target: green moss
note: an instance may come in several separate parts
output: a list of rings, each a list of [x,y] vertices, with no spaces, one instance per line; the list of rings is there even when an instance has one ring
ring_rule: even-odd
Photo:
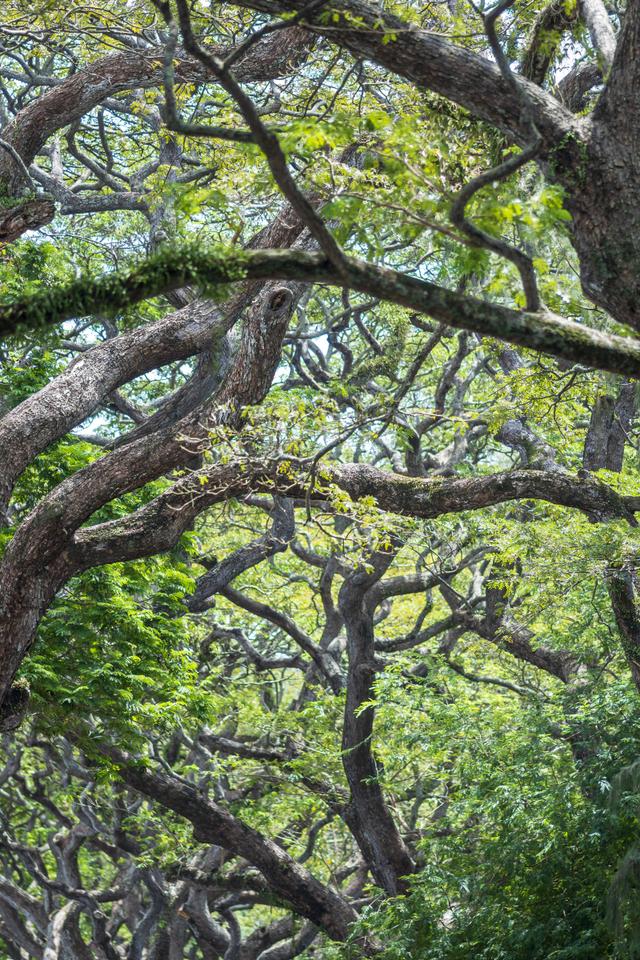
[[[188,285],[194,286],[210,299],[223,299],[228,293],[227,285],[243,279],[246,274],[247,255],[235,248],[216,247],[204,248],[193,243],[176,248],[168,247],[160,250],[130,270],[94,277],[84,277],[67,285],[45,290],[0,309],[0,333],[14,333],[26,327],[32,328],[74,317],[82,317],[100,312],[110,316],[137,302]]]

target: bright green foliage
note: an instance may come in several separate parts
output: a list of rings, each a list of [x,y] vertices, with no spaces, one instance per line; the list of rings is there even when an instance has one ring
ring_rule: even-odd
[[[640,957],[640,849],[638,845],[640,706],[605,585],[612,568],[637,565],[640,533],[625,521],[597,523],[581,513],[539,501],[508,503],[424,521],[381,511],[371,496],[355,501],[336,486],[325,503],[296,501],[296,545],[241,573],[230,586],[292,620],[317,645],[324,639],[328,602],[321,561],[336,562],[329,596],[335,605],[346,572],[403,540],[386,578],[436,570],[436,585],[399,596],[379,610],[377,678],[365,709],[375,708],[373,745],[386,802],[416,852],[418,868],[405,895],[387,898],[369,876],[355,898],[363,913],[346,945],[319,938],[305,955],[316,960],[355,960],[365,933],[383,960],[621,960]],[[219,593],[205,612],[189,613],[188,601],[205,570],[268,531],[264,494],[259,502],[230,499],[203,512],[169,553],[85,570],[58,590],[20,675],[32,691],[32,713],[17,740],[24,749],[22,793],[4,816],[17,843],[39,849],[46,868],[56,869],[47,841],[59,824],[37,795],[38,774],[49,761],[49,800],[71,821],[82,805],[85,787],[62,770],[63,738],[84,743],[93,766],[92,811],[108,824],[125,791],[115,766],[91,746],[106,741],[173,772],[301,859],[314,824],[324,824],[304,864],[319,880],[344,888],[358,869],[354,840],[341,818],[348,794],[342,755],[343,694],[330,691],[290,633]],[[619,379],[522,351],[515,370],[502,363],[504,344],[445,329],[395,306],[318,285],[297,303],[271,389],[262,403],[212,427],[203,453],[206,464],[281,456],[281,476],[296,477],[295,460],[306,459],[320,488],[324,462],[362,462],[448,480],[481,477],[514,467],[535,470],[550,448],[559,470],[579,471],[592,412],[598,397],[618,395]],[[169,269],[220,308],[245,275],[243,248],[282,204],[265,161],[255,146],[179,136],[145,123],[164,101],[159,86],[116,95],[123,108],[108,134],[117,167],[138,172],[168,144],[178,144],[188,163],[159,162],[144,180],[145,213],[129,209],[55,221],[47,233],[0,250],[0,302],[62,307],[69,321],[56,328],[25,329],[2,351],[0,415],[13,408],[61,373],[82,349],[167,315],[176,305],[156,295]],[[466,241],[450,224],[451,203],[462,184],[509,152],[499,134],[448,102],[372,67],[375,82],[362,82],[361,65],[333,48],[326,64],[317,59],[279,87],[276,108],[269,85],[251,85],[296,175],[348,252],[508,306],[525,305],[514,265]],[[544,305],[563,316],[615,333],[615,324],[586,301],[580,289],[562,191],[532,165],[476,194],[466,212],[481,228],[531,251]],[[110,453],[87,435],[94,431],[106,445],[134,426],[112,398],[86,422],[43,451],[20,477],[0,542],[4,549],[25,517],[58,483]],[[155,16],[149,3],[107,3],[99,8],[39,2],[27,11],[51,42],[70,42],[80,63],[111,51],[107,27],[143,32]],[[466,622],[445,649],[439,634],[416,646],[383,647],[452,616],[450,588],[471,617],[484,615],[484,595],[494,589],[527,635],[533,652],[562,652],[572,664],[568,683],[515,655],[506,637],[488,639]],[[162,806],[142,801],[119,824],[136,843],[135,866],[178,877],[201,847],[188,823]],[[386,9],[486,53],[486,40],[469,5],[421,5],[395,0]],[[194,358],[146,373],[119,388],[124,399],[149,414],[194,374]],[[212,44],[241,39],[255,22],[249,10],[194,3],[194,22]],[[170,473],[105,505],[87,522],[98,523],[129,516],[188,470]],[[622,471],[599,471],[598,479],[623,495],[640,495],[637,423],[630,425]],[[211,751],[202,770],[194,746],[202,732],[281,751],[276,760]],[[118,870],[108,850],[84,846],[79,861],[89,889],[108,889]],[[237,916],[243,934],[287,915],[289,908],[268,891]],[[515,62],[543,3],[518,4],[516,30],[509,14],[502,38]],[[148,253],[149,217],[167,222],[170,241],[146,260],[140,288],[132,291],[129,270]],[[241,124],[229,97],[216,87],[203,108],[223,127]],[[101,136],[94,114],[75,134],[82,150],[99,156]],[[203,89],[184,83],[175,92],[183,115],[200,108]],[[501,432],[512,420],[524,421],[537,440],[509,445]],[[29,64],[37,74],[49,54],[30,34]],[[87,173],[80,160],[65,155],[65,178],[71,185]],[[25,3],[12,1],[7,18],[25,16]],[[247,655],[236,630],[269,665]],[[556,33],[544,41],[562,64]],[[46,756],[41,743],[53,743],[58,759]],[[228,881],[236,865],[224,863],[220,875]],[[241,320],[228,352],[237,355]],[[341,626],[332,641],[342,650],[345,638]],[[278,667],[277,656],[303,662]],[[107,281],[76,281],[88,273]],[[39,885],[20,876],[35,896]]]

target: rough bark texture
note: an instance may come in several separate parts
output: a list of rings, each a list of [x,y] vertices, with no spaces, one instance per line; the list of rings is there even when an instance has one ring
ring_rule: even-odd
[[[15,945],[8,955],[46,960],[122,960],[174,960],[200,950],[204,960],[291,960],[312,943],[319,930],[338,941],[348,940],[371,881],[390,897],[406,893],[419,856],[419,835],[376,758],[375,678],[398,650],[418,654],[400,681],[429,680],[435,655],[469,683],[491,683],[510,695],[531,696],[532,674],[574,693],[589,662],[529,628],[505,586],[491,582],[489,541],[471,549],[439,541],[438,524],[417,524],[416,571],[385,577],[401,539],[392,533],[388,549],[377,548],[369,526],[376,510],[421,522],[512,503],[503,515],[554,521],[558,507],[580,511],[591,522],[636,525],[640,501],[592,475],[599,470],[620,471],[634,426],[640,343],[536,308],[521,310],[452,289],[344,254],[320,213],[335,184],[304,195],[304,166],[281,153],[277,137],[260,119],[282,109],[280,85],[251,96],[237,84],[291,76],[321,38],[320,60],[332,45],[346,49],[347,78],[368,60],[411,84],[430,108],[444,98],[500,132],[499,141],[530,150],[546,179],[563,187],[585,292],[617,320],[640,330],[640,140],[636,104],[640,78],[639,10],[631,0],[617,41],[602,0],[582,0],[576,12],[553,0],[537,19],[518,76],[492,59],[359,0],[309,6],[305,0],[241,0],[238,6],[306,18],[281,30],[271,20],[228,71],[217,60],[230,51],[200,45],[189,29],[189,5],[182,0],[156,8],[181,11],[184,45],[175,56],[176,83],[194,83],[207,120],[209,86],[234,102],[249,130],[227,127],[215,135],[261,147],[275,182],[291,203],[242,248],[163,244],[176,226],[174,187],[213,181],[216,172],[164,129],[183,130],[167,101],[145,118],[160,146],[139,183],[118,173],[104,128],[104,111],[114,109],[119,124],[136,111],[122,94],[162,86],[163,31],[62,75],[36,77],[4,123],[0,148],[0,244],[52,220],[55,202],[63,212],[135,211],[148,219],[150,256],[125,275],[115,270],[0,305],[0,333],[9,336],[70,321],[47,332],[76,358],[51,382],[4,413],[0,421],[0,506],[11,531],[0,567],[0,731],[16,731],[29,708],[29,687],[15,678],[36,637],[41,618],[71,578],[95,567],[171,551],[210,507],[239,499],[261,517],[245,542],[221,557],[188,558],[203,567],[181,612],[203,620],[202,671],[215,642],[223,644],[225,684],[239,658],[255,671],[295,671],[293,712],[321,695],[345,698],[340,755],[349,789],[301,778],[323,805],[322,820],[308,827],[309,846],[296,860],[286,835],[271,840],[231,812],[299,771],[288,765],[308,748],[292,734],[248,738],[234,721],[219,730],[175,731],[159,755],[155,741],[139,759],[73,730],[73,742],[109,758],[138,806],[148,800],[192,824],[201,849],[173,889],[152,869],[118,875],[122,891],[84,891],[77,851],[95,841],[117,863],[142,847],[118,822],[109,839],[94,841],[102,826],[88,814],[74,826],[63,811],[59,837],[49,838],[57,873],[41,903],[3,878],[0,882],[0,937]],[[469,418],[465,392],[484,397],[494,380],[515,405],[508,377],[535,361],[514,351],[517,345],[556,358],[559,382],[568,369],[568,391],[587,365],[626,378],[617,386],[598,380],[580,471],[574,474],[527,410],[514,409],[495,434],[483,410]],[[277,375],[280,387],[335,404],[336,423],[310,418],[309,435],[338,437],[314,455],[279,422],[265,429],[247,411],[266,399]],[[301,627],[292,611],[234,581],[264,562],[278,564],[289,549],[319,577],[290,575],[314,591],[318,625]],[[101,454],[28,500],[16,485],[35,459],[87,422]],[[618,567],[605,572],[608,594],[633,682],[640,691],[640,624],[633,571]],[[305,865],[318,833],[334,818],[353,859],[344,875],[322,883]],[[578,66],[554,95],[545,87],[563,35],[580,16],[598,59]],[[244,903],[290,908],[293,914],[244,935],[232,909],[242,901],[217,900],[220,923],[209,914],[209,893],[217,884],[245,895]],[[405,308],[418,343],[414,355],[375,335],[366,314],[380,303]],[[497,658],[515,660],[516,680],[469,671],[459,641],[470,633]],[[248,793],[210,777],[217,754],[261,765]],[[117,311],[165,295],[174,313],[118,334]],[[135,389],[135,379],[192,358],[185,383],[180,372],[160,402]],[[295,538],[303,511],[310,521],[333,519],[328,556]],[[398,637],[390,613],[395,599],[422,595],[425,603],[412,628]],[[120,951],[101,906],[110,896],[135,919]],[[72,184],[56,141],[64,127],[71,158],[92,177]],[[160,480],[160,493],[125,515],[123,495]],[[139,185],[163,168],[172,187],[160,204]],[[260,628],[214,622],[216,597]],[[89,784],[92,762],[77,749],[66,771]],[[571,112],[600,81],[605,87],[589,118]],[[339,163],[359,165],[360,142],[337,156]],[[342,548],[355,529],[366,560]],[[515,467],[489,473],[497,451]],[[116,411],[101,437],[95,414]],[[87,123],[96,156],[82,145],[83,117]],[[519,560],[493,576],[522,575]],[[445,614],[429,619],[436,590]],[[17,774],[10,764],[0,771],[0,787]],[[117,520],[94,522],[112,504]],[[396,246],[380,262],[398,264]],[[442,369],[424,369],[445,353]],[[389,437],[398,428],[408,449]],[[314,283],[336,289],[311,294]],[[434,395],[422,405],[424,382]]]
[[[624,651],[629,665],[631,676],[636,687],[640,692],[640,618],[638,612],[638,605],[633,575],[629,570],[621,569],[612,571],[607,580],[607,585],[616,621],[620,634]]]
[[[107,749],[107,754],[118,768],[126,782],[150,798],[161,798],[163,804],[178,813],[193,824],[195,838],[202,842],[216,844],[237,853],[255,866],[264,874],[273,890],[296,908],[297,912],[311,920],[336,940],[345,940],[356,915],[352,907],[338,894],[330,888],[322,885],[279,846],[246,825],[210,800],[203,800],[195,789],[157,773],[151,773],[114,749]]]
[[[630,2],[615,53],[606,89],[591,119],[579,119],[538,86],[523,79],[517,81],[542,139],[539,156],[548,177],[564,186],[567,206],[573,216],[572,237],[581,262],[581,277],[585,294],[619,321],[640,330],[639,300],[640,222],[637,112],[635,103],[638,86],[639,10]],[[362,0],[343,0],[330,6],[340,18],[324,28],[319,16],[311,18],[314,32],[325,33],[332,40],[422,87],[447,97],[521,142],[528,140],[520,124],[521,105],[494,65],[443,39],[409,25],[390,15],[383,16]],[[583,7],[585,18],[609,58],[613,52],[610,32],[602,24],[603,8],[594,1]],[[301,10],[305,0],[281,0],[275,6],[278,11]],[[246,6],[273,11],[275,5],[257,0],[247,0]],[[353,29],[348,20],[357,16],[369,29]]]
[[[625,442],[628,436],[631,422],[635,408],[637,387],[635,383],[623,383],[620,387],[617,398],[608,394],[602,394],[596,400],[593,409],[584,449],[583,463],[586,469],[594,471],[605,469],[616,472],[622,470]]]
[[[366,861],[371,864],[373,874],[378,884],[391,896],[407,890],[405,880],[415,868],[408,850],[402,839],[385,801],[379,780],[380,773],[372,747],[374,708],[366,704],[374,697],[373,685],[376,673],[373,610],[366,593],[380,578],[393,558],[391,551],[387,556],[379,554],[372,558],[373,574],[358,571],[346,580],[340,592],[339,605],[347,631],[347,648],[349,667],[342,742],[343,764],[351,792],[351,806],[349,821]]]

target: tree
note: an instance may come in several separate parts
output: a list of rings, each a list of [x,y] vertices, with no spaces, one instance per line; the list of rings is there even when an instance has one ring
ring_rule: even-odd
[[[13,1],[0,31],[2,303],[1,500],[0,727],[5,733],[0,940],[11,958],[278,958],[346,952],[393,957],[614,956],[636,949],[634,779],[622,775],[610,810],[604,802],[617,772],[637,757],[640,625],[636,596],[638,484],[635,379],[640,368],[637,309],[636,8],[609,10],[598,0],[527,7],[504,0],[492,9],[398,5],[389,13],[363,2],[238,2],[210,9],[183,0],[60,10]],[[610,926],[603,907],[613,875]]]

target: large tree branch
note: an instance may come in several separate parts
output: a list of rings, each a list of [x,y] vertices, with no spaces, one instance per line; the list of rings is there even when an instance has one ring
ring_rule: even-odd
[[[31,197],[32,184],[27,169],[50,137],[59,130],[77,121],[107,99],[123,91],[158,86],[162,83],[162,49],[148,48],[108,55],[52,85],[44,94],[23,108],[2,130],[2,148],[0,152],[0,185],[4,194],[15,198],[15,204],[0,207],[0,242],[12,242],[27,230],[37,228],[51,222],[55,212],[53,198],[47,194]],[[307,55],[310,42],[309,34],[298,27],[293,27],[264,37],[240,57],[236,66],[238,78],[245,81],[269,80],[285,75]],[[201,63],[183,53],[179,60],[176,75],[179,82],[199,83],[209,79]],[[221,56],[229,55],[230,51],[216,48],[215,53]],[[100,198],[95,209],[103,208],[107,198]]]
[[[18,155],[27,167],[42,147],[54,133],[84,116],[105,99],[123,91],[161,85],[163,50],[149,47],[146,51],[125,51],[104,57],[63,79],[21,110],[3,129],[2,138]],[[244,81],[269,80],[284,75],[308,53],[309,36],[298,26],[267,37],[251,48],[236,66],[237,77]],[[198,83],[211,79],[200,61],[183,53],[177,61],[176,76],[178,82]],[[9,189],[24,182],[24,174],[9,151],[4,149],[0,154],[0,179]],[[215,48],[214,54],[224,57],[232,51]]]
[[[576,16],[575,10],[568,7],[564,0],[552,0],[540,11],[533,24],[530,36],[521,61],[521,70],[524,77],[537,85],[542,85],[546,77],[550,66],[558,52],[563,33],[571,28]]]
[[[65,548],[78,527],[103,505],[124,492],[134,489],[178,466],[189,466],[198,461],[200,448],[217,422],[235,423],[243,405],[261,402],[269,388],[279,361],[281,346],[295,301],[294,286],[275,289],[269,283],[255,301],[249,314],[235,361],[216,396],[218,407],[213,414],[207,409],[195,411],[165,430],[137,440],[70,476],[42,501],[18,529],[0,565],[3,603],[0,613],[0,704],[10,704],[11,718],[17,713],[12,706],[17,687],[10,688],[13,677],[33,639],[37,624],[57,590],[73,572],[74,564]]]
[[[115,748],[106,746],[98,748],[118,770],[122,778],[127,784],[167,809],[171,810],[193,823],[195,840],[216,844],[245,859],[261,871],[272,890],[295,908],[296,912],[305,917],[324,930],[333,939],[342,941],[347,938],[350,926],[357,918],[355,911],[338,892],[322,884],[278,845],[242,822],[212,800],[206,798],[194,787],[158,772],[153,771]]]
[[[0,335],[7,335],[22,329],[103,311],[111,312],[142,300],[192,284],[205,290],[241,280],[276,279],[328,283],[367,294],[426,314],[448,325],[499,339],[566,360],[637,378],[640,374],[640,343],[634,339],[608,334],[565,319],[548,311],[526,312],[465,296],[432,283],[351,257],[345,259],[345,272],[340,276],[322,255],[298,250],[214,250],[207,252],[191,247],[157,253],[125,275],[83,279],[0,307]]]
[[[637,387],[635,383],[622,382],[619,386],[617,397],[606,393],[598,395],[593,406],[589,427],[585,441],[583,460],[584,467],[592,472],[604,469],[620,473],[623,464],[625,444],[628,440],[631,423],[635,411]]]
[[[223,337],[250,304],[246,336],[225,384],[226,400],[235,391],[237,404],[243,402],[253,383],[252,371],[265,369],[267,356],[275,363],[273,352],[280,350],[279,325],[287,321],[294,304],[293,291],[279,284],[243,284],[225,304],[217,305],[208,300],[195,301],[173,314],[147,326],[124,333],[81,353],[64,372],[8,412],[0,421],[0,448],[12,448],[12,457],[0,462],[0,516],[6,508],[15,481],[35,456],[95,412],[116,388],[149,371],[176,360],[185,359],[206,348],[210,358],[212,379],[217,380],[224,351]],[[170,404],[125,437],[128,444],[155,431],[165,431],[180,418],[184,418],[195,406],[193,391],[183,390],[176,403]],[[302,229],[300,222],[286,206],[251,242],[254,247],[275,242],[285,245],[296,241]]]
[[[607,587],[614,615],[621,639],[623,649],[629,665],[631,676],[636,687],[640,692],[640,615],[634,583],[633,574],[629,569],[619,568],[610,571],[607,577]]]
[[[498,68],[488,59],[454,44],[436,33],[421,29],[363,0],[334,0],[306,16],[310,29],[349,49],[356,57],[369,59],[422,88],[429,89],[461,105],[474,115],[504,130],[518,142],[528,143],[530,133],[521,116],[521,100],[504,80]],[[584,125],[556,101],[554,97],[529,81],[519,77],[516,82],[532,109],[532,118],[546,145],[551,146],[572,131],[579,138]],[[306,6],[306,0],[236,0],[237,4],[272,14],[298,12]]]
[[[127,518],[78,529],[91,512],[92,485],[100,486],[100,464],[91,466],[90,480],[81,477],[79,491],[70,489],[79,474],[59,486],[18,530],[7,550],[0,569],[4,590],[4,606],[0,620],[0,704],[5,700],[16,671],[30,648],[38,622],[57,589],[73,574],[96,565],[143,557],[171,549],[200,513],[215,503],[254,492],[278,493],[304,501],[310,491],[307,476],[292,476],[290,466],[282,473],[280,460],[269,462],[214,465],[178,481],[171,488]],[[553,471],[515,470],[475,478],[446,480],[409,478],[361,464],[325,465],[313,489],[313,499],[330,499],[332,483],[355,499],[374,497],[379,508],[397,514],[429,519],[448,513],[456,513],[520,499],[537,499],[583,511],[593,522],[622,519],[635,525],[634,512],[640,509],[640,498],[619,496],[612,488],[588,476],[581,478]],[[151,453],[147,446],[128,485],[131,490]]]
[[[11,449],[13,455],[0,463],[0,502],[6,505],[14,482],[35,456],[95,412],[116,388],[151,370],[159,368],[173,361],[186,359],[214,342],[220,342],[224,333],[237,317],[237,312],[222,313],[221,308],[207,301],[198,301],[154,323],[128,331],[120,336],[109,339],[82,353],[69,364],[65,371],[11,410],[0,421],[0,449]]]
[[[614,60],[616,49],[616,37],[605,5],[603,0],[582,0],[579,4],[580,15],[588,30],[594,47],[598,55],[603,72],[607,74],[611,68]]]
[[[331,464],[322,467],[322,483],[314,482],[313,497],[318,500],[330,499],[330,485],[334,484],[356,500],[373,496],[379,508],[391,513],[428,519],[448,514],[480,509],[515,500],[539,500],[582,511],[593,521],[623,519],[635,525],[634,512],[640,510],[640,498],[620,495],[605,484],[590,476],[578,477],[554,471],[526,469],[499,472],[482,477],[446,479],[411,478],[363,464]],[[280,461],[253,464],[227,464],[205,468],[181,480],[131,516],[80,529],[74,534],[72,551],[80,567],[133,559],[170,549],[198,515],[212,505],[253,492],[270,492],[300,498],[303,503],[310,489],[304,475],[292,478],[290,466],[283,474]]]
[[[627,142],[631,142],[636,150],[638,145],[638,125],[637,92],[640,82],[640,3],[636,0],[628,0],[621,30],[616,43],[609,38],[605,43],[609,52],[602,55],[606,66],[610,66],[610,72],[607,84],[594,112],[594,118],[603,121],[616,136]],[[601,36],[607,32],[603,24],[608,17],[602,3],[597,0],[587,0],[587,7],[583,11],[583,16],[588,10],[590,18],[589,29],[599,31]],[[613,55],[608,65],[605,60]]]
[[[487,618],[480,618],[466,611],[460,604],[454,611],[453,622],[461,625],[504,650],[522,662],[528,663],[567,683],[576,671],[576,661],[569,651],[557,650],[542,644],[535,644],[535,634],[527,628],[517,623],[511,618],[504,618],[496,629],[489,625]]]

